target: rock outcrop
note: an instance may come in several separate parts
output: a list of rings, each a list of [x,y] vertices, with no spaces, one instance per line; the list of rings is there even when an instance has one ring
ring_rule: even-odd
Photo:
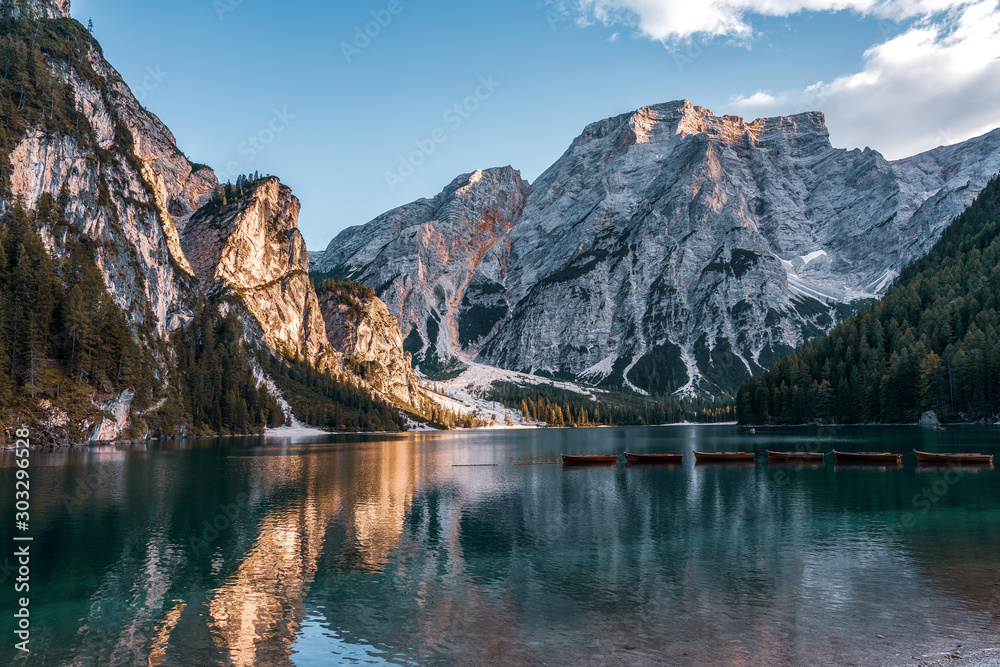
[[[93,441],[112,441],[128,428],[130,424],[130,408],[136,393],[130,390],[125,390],[118,395],[99,404],[100,409],[104,415],[95,427],[89,438]]]
[[[330,349],[318,301],[309,276],[309,257],[304,240],[296,225],[301,204],[277,178],[269,177],[250,185],[248,192],[232,203],[206,206],[193,215],[185,226],[181,244],[204,292],[210,295],[226,295],[234,298],[249,312],[262,332],[269,347],[290,358],[300,358],[319,366],[333,362],[328,359]]]
[[[510,169],[482,171],[493,179],[461,177],[434,200],[415,202],[337,236],[314,268],[373,286],[406,329],[416,330],[438,357],[465,357],[509,369],[634,387],[656,393],[680,390],[704,395],[731,392],[754,370],[770,364],[793,347],[828,330],[861,301],[881,295],[905,264],[926,252],[953,217],[962,211],[1000,168],[1000,130],[961,144],[891,163],[874,150],[846,150],[833,148],[821,112],[744,122],[682,101],[654,106],[591,124],[530,188],[503,184]],[[479,237],[471,229],[494,229],[472,252],[451,253]],[[461,193],[466,183],[483,193],[472,200]],[[435,212],[459,210],[461,223]]]
[[[404,350],[403,339],[398,321],[389,311],[385,304],[372,293],[363,293],[342,285],[319,290],[318,295],[329,343],[338,352],[344,354],[348,368],[361,377],[380,394],[393,402],[407,406],[419,406],[422,400],[418,377],[411,366],[411,355]]]
[[[16,15],[21,15],[25,8],[31,11],[35,17],[52,19],[59,18],[70,18],[70,0],[13,0],[13,10]]]

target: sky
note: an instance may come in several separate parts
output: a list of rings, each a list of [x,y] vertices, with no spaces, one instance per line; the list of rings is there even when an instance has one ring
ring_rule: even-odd
[[[457,176],[482,168],[511,165],[531,182],[557,160],[588,123],[657,103],[685,99],[718,113],[754,118],[813,110],[825,112],[834,146],[846,148],[872,147],[892,160],[974,137],[1000,126],[1000,1],[938,0],[506,0],[502,3],[449,0],[358,0],[330,2],[242,0],[173,0],[167,4],[116,0],[73,0],[72,15],[86,25],[89,19],[106,55],[145,107],[161,118],[191,161],[211,165],[222,180],[255,171],[280,177],[303,202],[299,225],[311,250],[322,250],[337,233],[405,203],[437,194]]]

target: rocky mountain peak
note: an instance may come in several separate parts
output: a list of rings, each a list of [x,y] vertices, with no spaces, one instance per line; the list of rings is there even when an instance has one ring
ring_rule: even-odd
[[[477,170],[458,177],[436,197],[435,201],[446,202],[455,197],[470,199],[486,196],[493,197],[499,192],[526,192],[528,188],[527,182],[522,179],[519,171],[509,166]]]
[[[558,161],[526,189],[511,169],[462,175],[432,201],[417,201],[337,236],[321,259],[324,272],[370,284],[402,324],[407,346],[424,374],[449,374],[461,366],[446,360],[474,360],[506,369],[663,392],[717,394],[734,391],[740,381],[803,342],[824,332],[860,301],[882,294],[903,265],[921,255],[1000,167],[1000,137],[989,135],[891,164],[876,152],[833,148],[822,112],[749,121],[679,100],[645,107],[588,125]]]
[[[300,202],[276,177],[267,177],[217,193],[214,200],[194,214],[185,226],[181,238],[183,249],[205,292],[209,294],[227,294],[239,299],[259,326],[268,345],[286,356],[302,358],[317,365],[329,350],[318,302],[308,275],[309,258],[304,241],[297,227]]]
[[[657,152],[678,141],[700,136],[706,137],[712,145],[748,148],[758,147],[794,155],[808,155],[832,148],[824,114],[820,112],[807,112],[790,116],[763,118],[747,121],[741,117],[733,115],[716,116],[710,109],[695,105],[686,99],[642,107],[635,111],[589,124],[572,145],[568,153],[582,154],[595,149],[586,147],[595,141],[607,141],[601,152],[619,153],[629,150],[629,146],[650,144]]]

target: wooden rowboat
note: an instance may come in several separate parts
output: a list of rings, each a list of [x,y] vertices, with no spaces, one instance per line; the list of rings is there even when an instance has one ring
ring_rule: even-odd
[[[821,453],[797,452],[783,452],[767,451],[769,461],[776,462],[788,461],[789,462],[823,462],[825,459],[825,455]]]
[[[708,453],[695,451],[696,462],[748,462],[753,461],[755,457],[755,453],[739,452],[724,452]]]
[[[617,463],[618,455],[568,455],[562,454],[562,461],[564,465],[609,465]]]
[[[835,450],[834,453],[835,458],[838,463],[893,463],[899,465],[902,463],[902,454],[867,452],[839,452]]]
[[[918,463],[946,463],[969,464],[979,464],[992,465],[994,456],[990,455],[986,455],[978,453],[946,453],[944,454],[915,451]]]
[[[626,452],[625,455],[627,463],[682,463],[684,457],[679,454],[635,454]]]

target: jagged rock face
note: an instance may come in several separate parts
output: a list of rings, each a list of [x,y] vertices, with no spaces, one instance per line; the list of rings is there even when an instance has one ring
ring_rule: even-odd
[[[269,347],[287,356],[305,358],[309,363],[318,364],[329,351],[322,315],[308,272],[309,258],[304,239],[296,227],[300,204],[288,188],[272,177],[258,181],[240,201],[221,207],[205,207],[192,216],[185,226],[180,242],[206,294],[227,294],[237,297],[259,325]]]
[[[329,342],[334,349],[360,365],[357,370],[374,389],[388,399],[408,405],[419,405],[421,398],[418,378],[412,367],[410,353],[404,351],[402,334],[398,322],[381,300],[373,296],[367,298],[336,289],[319,292],[318,296]]]
[[[50,62],[53,72],[72,85],[77,108],[85,114],[94,132],[92,144],[87,137],[45,133],[41,128],[30,128],[11,153],[11,187],[14,198],[20,197],[32,209],[44,192],[56,196],[63,190],[68,196],[70,228],[40,230],[50,250],[57,255],[69,235],[95,240],[97,261],[111,294],[136,323],[144,323],[149,312],[153,321],[148,324],[162,335],[182,327],[190,318],[195,284],[193,273],[181,249],[177,229],[211,194],[218,182],[208,168],[195,172],[163,124],[140,105],[116,71],[107,63],[94,43],[83,56],[101,82],[100,88],[64,62]],[[48,15],[68,15],[68,2],[43,4],[49,7]],[[133,146],[122,145],[122,134],[130,136]],[[0,207],[6,209],[12,202],[2,201]]]
[[[21,0],[21,2],[15,3],[14,10],[15,17],[20,14],[20,6],[22,4],[31,10],[36,17],[53,19],[58,18],[66,18],[70,17],[70,0]]]
[[[722,117],[684,101],[648,107],[589,125],[557,163],[532,184],[522,210],[505,236],[493,242],[477,266],[497,267],[484,284],[493,315],[504,315],[473,345],[451,336],[448,345],[508,369],[628,383],[657,392],[679,389],[709,393],[733,391],[752,369],[767,365],[790,348],[829,329],[854,301],[881,294],[904,264],[926,252],[950,220],[964,209],[1000,168],[1000,132],[891,164],[873,149],[846,151],[831,146],[822,113],[756,120]],[[335,238],[321,261],[325,271],[350,273],[374,287],[404,323],[415,320],[394,304],[412,302],[417,287],[428,300],[439,273],[419,260],[422,246],[401,239],[382,250],[382,263],[404,273],[386,284],[373,279],[366,267],[372,255],[354,240],[390,238],[393,212]],[[459,290],[450,294],[451,302],[462,304],[467,296]],[[469,262],[449,273],[474,274]],[[433,225],[443,235],[451,230]]]
[[[130,426],[130,408],[136,393],[130,390],[125,390],[121,394],[101,403],[99,407],[105,415],[95,427],[91,435],[91,441],[108,441],[113,440]]]
[[[508,304],[498,297],[505,277],[504,250],[498,247],[519,217],[529,188],[518,172],[508,167],[461,175],[433,200],[424,199],[386,213],[368,225],[344,231],[314,265],[314,270],[372,285],[407,332],[407,349],[414,352],[422,369],[430,374],[457,364],[463,350],[473,350],[503,318]],[[469,313],[481,315],[471,327]]]

